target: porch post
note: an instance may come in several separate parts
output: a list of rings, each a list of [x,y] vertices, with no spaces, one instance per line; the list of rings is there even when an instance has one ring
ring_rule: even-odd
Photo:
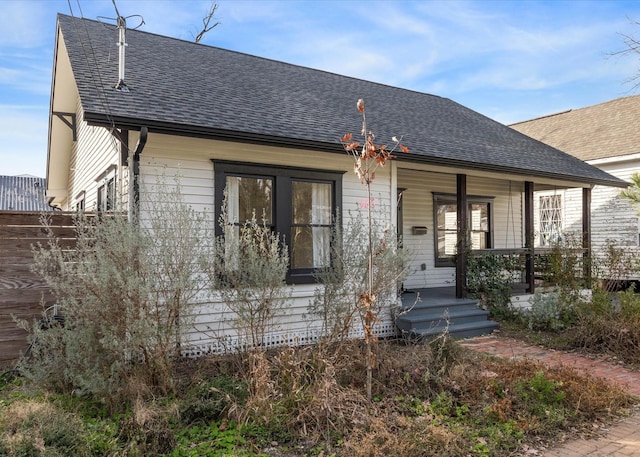
[[[591,288],[592,273],[591,264],[591,258],[592,254],[591,249],[591,188],[583,188],[582,197],[582,236],[583,258],[583,276],[586,288]]]
[[[529,181],[525,181],[524,196],[525,201],[524,202],[525,246],[526,250],[525,259],[525,281],[527,285],[528,292],[532,294],[535,292],[535,272],[534,261],[535,257],[534,248],[534,205],[533,203],[534,183]]]
[[[468,219],[467,188],[466,175],[457,173],[456,178],[457,189],[456,187],[457,219],[457,250],[455,270],[456,270],[456,298],[462,298],[466,297],[467,262],[468,249],[468,229],[467,231]]]

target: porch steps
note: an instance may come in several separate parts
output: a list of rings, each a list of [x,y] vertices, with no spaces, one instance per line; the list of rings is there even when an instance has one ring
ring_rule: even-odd
[[[417,303],[415,293],[408,293],[403,296],[403,307],[398,314],[395,323],[401,334],[409,338],[426,339],[433,337],[446,330],[452,338],[460,339],[489,334],[500,325],[496,322],[489,320],[489,312],[478,307],[478,301],[474,299],[457,299],[453,297],[435,296],[422,298],[422,293],[429,294],[428,290],[422,290]]]

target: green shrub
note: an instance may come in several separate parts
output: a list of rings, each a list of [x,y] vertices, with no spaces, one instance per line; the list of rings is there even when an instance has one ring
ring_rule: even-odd
[[[519,262],[519,256],[505,256],[496,254],[476,255],[469,254],[467,264],[467,290],[471,296],[479,298],[487,309],[491,311],[494,316],[505,317],[510,317],[511,313],[509,305],[514,278],[513,273]]]
[[[580,308],[576,324],[571,333],[571,344],[575,347],[583,348],[593,352],[610,354],[614,354],[621,360],[635,364],[640,363],[640,296],[631,288],[623,292],[610,293],[603,290],[595,290],[591,302]]]
[[[538,403],[542,406],[552,406],[562,404],[566,397],[566,393],[562,389],[562,383],[550,380],[541,369],[530,379],[518,383],[516,390],[520,399],[527,404],[531,404]]]
[[[640,321],[640,295],[636,293],[635,288],[633,286],[622,292],[615,295],[619,301],[620,318],[624,321],[628,321],[633,322]]]
[[[539,256],[540,266],[541,271],[544,275],[546,285],[555,287],[567,295],[576,294],[587,285],[588,281],[593,278],[584,278],[584,259],[583,254],[582,239],[574,234],[568,233],[559,241],[552,244],[550,251],[543,256]]]
[[[181,397],[180,406],[180,418],[182,422],[186,424],[197,423],[206,423],[222,420],[225,412],[235,405],[239,406],[246,400],[247,394],[246,384],[227,376],[218,376],[207,380],[203,379],[193,386]]]
[[[107,401],[116,408],[128,404],[141,396],[149,396],[157,392],[167,393],[173,390],[173,366],[193,315],[193,299],[207,284],[200,277],[210,238],[206,232],[206,217],[182,203],[179,185],[174,188],[162,187],[151,193],[155,200],[142,204],[143,219],[130,221],[119,213],[90,217],[79,214],[75,220],[77,242],[75,250],[69,250],[52,237],[47,245],[35,249],[35,271],[42,275],[56,296],[66,322],[44,330],[35,325],[32,336],[36,341],[29,364],[23,364],[25,375],[40,385],[91,396],[96,399]]]
[[[206,270],[210,281],[214,285],[226,305],[234,314],[235,326],[239,334],[241,349],[264,350],[268,345],[265,336],[277,327],[277,320],[285,311],[291,292],[285,281],[288,269],[289,256],[287,247],[282,241],[279,234],[272,231],[270,226],[259,222],[254,211],[250,220],[240,222],[232,220],[227,203],[227,194],[225,189],[224,204],[219,222],[223,235],[216,237],[214,251]]]
[[[573,301],[565,301],[562,292],[556,291],[541,291],[537,290],[534,294],[530,309],[522,309],[518,311],[519,316],[529,329],[534,330],[557,331],[562,330],[571,326],[576,322],[577,316],[577,308]]]
[[[181,431],[178,435],[176,448],[168,454],[171,457],[222,457],[231,456],[242,457],[255,455],[241,449],[246,442],[237,424],[230,422],[223,421],[206,424],[194,425]]]
[[[616,311],[612,298],[614,295],[601,288],[592,288],[591,300],[586,300],[576,309],[578,321],[579,320],[602,317],[613,319]]]
[[[542,370],[536,372],[534,376],[529,379],[518,382],[516,386],[517,398],[523,409],[536,418],[545,418],[545,427],[552,427],[562,425],[566,425],[570,415],[570,411],[563,406],[567,396],[562,389],[563,385],[562,382],[553,381],[546,376]]]

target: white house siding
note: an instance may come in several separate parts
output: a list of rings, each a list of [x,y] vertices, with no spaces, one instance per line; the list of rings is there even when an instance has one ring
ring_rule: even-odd
[[[406,189],[403,193],[403,245],[414,255],[411,267],[412,274],[405,280],[404,287],[408,289],[451,286],[455,285],[455,269],[451,267],[435,267],[435,233],[433,199],[433,193],[456,194],[456,174],[403,169],[398,169],[398,187]],[[474,196],[493,197],[493,236],[494,248],[522,248],[522,183],[481,177],[467,176],[467,193]],[[429,229],[427,235],[413,235],[412,230],[413,226],[425,226]]]
[[[147,144],[141,156],[142,200],[148,199],[153,186],[160,181],[171,183],[174,176],[179,176],[184,202],[199,211],[206,211],[210,218],[211,229],[214,229],[214,166],[211,159],[240,161],[250,163],[330,170],[345,171],[342,183],[343,201],[340,205],[343,220],[347,217],[349,210],[355,209],[366,200],[366,187],[361,184],[353,172],[353,163],[347,155],[322,153],[308,151],[162,135],[150,133]],[[208,352],[219,352],[229,346],[237,346],[237,332],[233,324],[233,315],[227,307],[209,294],[205,294],[189,338],[191,345],[188,352],[195,355]],[[320,323],[309,315],[309,303],[313,298],[316,285],[291,285],[291,299],[284,313],[276,317],[270,340],[274,345],[313,342],[317,336]],[[392,207],[395,202],[390,197],[395,178],[393,166],[378,170],[371,190],[377,206],[384,209],[387,222],[391,222]],[[376,331],[381,335],[389,335],[395,331],[389,313],[384,313]]]
[[[617,246],[625,248],[631,253],[640,254],[639,245],[639,229],[638,208],[634,207],[629,201],[619,196],[622,189],[602,186],[596,186],[593,191],[592,196],[592,243],[599,248],[606,245],[607,240],[614,240]],[[640,172],[640,161],[622,161],[609,164],[602,164],[598,167],[619,178],[630,182],[632,173]]]
[[[622,248],[628,255],[637,258],[640,254],[639,240],[640,234],[638,212],[628,201],[619,196],[621,189],[601,186],[596,186],[593,191],[592,198],[592,243],[593,255],[603,260],[606,256],[606,247],[611,244],[618,248]],[[599,274],[602,279],[606,279],[609,273],[601,263]],[[640,276],[636,275],[612,279],[639,280]],[[628,179],[621,176],[622,179]]]
[[[610,243],[625,250],[628,254],[636,256],[640,255],[640,228],[638,212],[627,200],[619,196],[622,189],[597,185],[592,189],[591,204],[591,234],[593,254],[598,257],[603,256],[606,246]],[[563,197],[563,231],[565,238],[572,237],[579,237],[582,232],[582,189],[568,189],[555,192]],[[618,160],[603,164],[593,164],[616,177],[628,181],[633,173],[640,171],[640,162]],[[598,272],[603,278],[607,276],[607,272],[603,270]],[[539,216],[538,205],[534,211],[537,219]],[[536,197],[536,206],[540,200]],[[623,279],[640,279],[628,277]],[[537,196],[544,193],[536,193]],[[554,192],[544,192],[548,194]]]
[[[120,166],[119,143],[106,128],[102,127],[89,126],[83,119],[79,99],[76,113],[78,121],[77,126],[77,139],[72,148],[68,188],[68,197],[63,207],[66,210],[74,210],[83,192],[85,200],[85,210],[90,211],[95,210],[97,201],[97,188],[104,183],[104,179],[97,181],[98,177],[111,169],[111,173],[116,177],[116,187],[116,195],[121,195],[123,171]]]

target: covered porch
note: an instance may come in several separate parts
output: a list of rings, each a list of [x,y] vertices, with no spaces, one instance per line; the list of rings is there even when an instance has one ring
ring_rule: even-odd
[[[416,255],[404,287],[409,290],[435,289],[424,296],[442,298],[445,293],[460,299],[467,297],[467,266],[471,256],[492,255],[513,257],[515,265],[513,273],[515,290],[520,293],[533,294],[544,278],[544,259],[549,250],[536,244],[536,234],[542,225],[534,193],[543,190],[578,187],[581,191],[581,226],[571,228],[580,237],[585,279],[590,278],[591,236],[591,186],[564,180],[540,179],[535,182],[522,177],[487,172],[457,173],[419,169],[398,169],[398,190],[397,226],[404,246]]]

